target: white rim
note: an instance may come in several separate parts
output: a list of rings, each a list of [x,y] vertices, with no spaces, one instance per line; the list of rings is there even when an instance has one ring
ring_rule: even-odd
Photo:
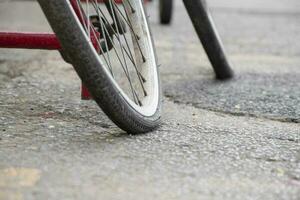
[[[82,25],[73,9],[69,1],[69,6],[86,40],[90,45],[92,49],[94,54],[97,58],[100,65],[107,67],[103,67],[106,74],[108,76],[115,87],[119,91],[121,96],[127,101],[130,106],[138,112],[145,116],[151,116],[155,114],[159,103],[159,82],[158,77],[157,66],[151,36],[148,25],[146,17],[141,0],[124,0],[124,2],[128,2],[124,8],[129,9],[129,3],[132,8],[137,12],[131,13],[130,11],[128,17],[132,24],[132,28],[134,32],[139,34],[139,41],[141,41],[140,46],[141,50],[142,50],[147,61],[145,63],[139,62],[138,67],[142,69],[141,72],[147,81],[146,81],[144,85],[147,92],[147,96],[141,99],[143,105],[137,105],[124,91],[113,77],[111,73],[103,60],[99,55],[93,46],[92,42],[90,40],[89,36],[84,29],[83,25]],[[136,58],[139,53],[135,52]]]

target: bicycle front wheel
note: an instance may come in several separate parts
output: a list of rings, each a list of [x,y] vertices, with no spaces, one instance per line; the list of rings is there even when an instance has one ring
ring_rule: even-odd
[[[56,34],[62,46],[62,53],[74,67],[77,73],[90,92],[97,103],[110,119],[122,129],[130,133],[140,133],[150,131],[159,125],[160,120],[161,102],[161,93],[159,75],[157,67],[155,51],[143,5],[142,0],[48,0],[38,0],[52,28]]]

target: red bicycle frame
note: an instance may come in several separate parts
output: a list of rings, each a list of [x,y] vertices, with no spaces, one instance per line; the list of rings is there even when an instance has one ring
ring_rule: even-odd
[[[60,50],[61,48],[60,44],[55,34],[53,33],[48,33],[16,32],[1,32],[0,30],[0,48],[15,48],[36,49],[56,50]],[[80,16],[80,8],[79,8],[77,0],[70,0],[70,4],[71,3],[73,8],[77,15],[78,16]],[[97,42],[95,41],[93,37],[99,37],[99,35],[95,36],[95,31],[91,34],[92,38],[92,41],[95,46],[97,46]],[[123,1],[121,0],[115,0],[116,3],[120,3]],[[87,19],[80,19],[81,23],[86,23],[83,21]],[[82,0],[81,1],[85,2],[89,1],[90,2],[93,0]],[[104,2],[104,0],[95,0],[98,2]],[[91,30],[94,30],[92,26],[91,25]]]
[[[0,31],[0,48],[14,48],[33,49],[56,50],[61,50],[61,46],[58,39],[54,33],[45,33],[23,32],[10,32]],[[93,26],[90,27],[91,33],[91,40],[96,50],[100,49],[98,46],[97,40],[100,36],[99,32],[95,31]],[[69,0],[77,16],[83,16],[79,13],[81,12],[77,0]],[[82,85],[81,95],[82,99],[91,99],[91,96],[89,92],[86,87]],[[78,17],[82,24],[83,23],[87,24],[86,21],[86,16],[82,17]],[[83,2],[90,2],[93,0],[80,0]],[[100,3],[102,3],[106,0],[95,0]],[[116,3],[122,3],[122,0],[115,0]],[[147,2],[147,0],[144,1]]]
[[[37,33],[27,32],[29,33],[23,32],[1,32],[0,30],[0,48],[15,48],[36,49],[56,50],[60,50],[61,48],[60,44],[55,34],[53,33]]]
[[[56,50],[60,50],[61,48],[60,44],[55,34],[53,33],[44,33],[22,32],[6,32],[0,31],[0,48],[16,48],[35,49]],[[70,2],[74,10],[78,17],[79,16],[81,16],[80,11],[77,0],[70,0]],[[92,41],[95,46],[97,46],[97,42],[93,40],[94,38],[92,37],[99,37],[99,35],[95,35],[96,31],[91,31]],[[79,17],[79,19],[82,23],[86,23],[86,19],[81,19],[83,18]],[[121,1],[123,0],[117,0],[114,2],[119,3],[123,2]],[[105,0],[97,0],[97,2],[102,2]],[[87,0],[80,0],[84,2],[89,1]],[[92,26],[91,25],[91,30],[94,30]]]
[[[14,48],[33,49],[56,50],[61,50],[61,46],[58,39],[54,33],[45,33],[23,32],[10,32],[0,31],[0,48]],[[99,38],[100,34],[94,30],[94,29],[91,25],[91,38],[92,42],[96,49],[98,45],[95,38]],[[80,8],[78,4],[77,0],[69,0],[77,16],[81,16],[79,12],[80,12]],[[89,99],[91,98],[90,94],[87,89],[83,84],[82,86],[81,95],[82,99]],[[85,19],[79,19],[82,23],[86,23],[86,16]],[[123,0],[115,0],[116,3],[121,3]],[[102,2],[105,0],[97,0],[97,2]],[[85,2],[88,0],[80,0]]]

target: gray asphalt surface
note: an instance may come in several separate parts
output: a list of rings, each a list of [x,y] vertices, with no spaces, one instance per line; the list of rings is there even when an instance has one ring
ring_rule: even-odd
[[[224,83],[215,81],[212,69],[194,32],[192,26],[180,1],[176,1],[175,16],[172,26],[164,27],[158,25],[156,4],[150,4],[148,8],[159,60],[161,64],[161,71],[165,97],[164,102],[163,124],[158,130],[144,135],[127,135],[110,122],[94,103],[80,100],[80,82],[71,66],[63,62],[57,52],[0,49],[0,199],[146,199],[277,199],[296,200],[300,199],[300,84],[300,43],[300,28],[299,24],[300,6],[297,0],[240,1],[236,0],[225,1],[214,0],[209,3],[236,73],[235,79]],[[1,1],[0,6],[0,19],[11,19],[11,21],[0,20],[0,29],[35,30],[49,31],[49,28],[36,2],[28,1]]]

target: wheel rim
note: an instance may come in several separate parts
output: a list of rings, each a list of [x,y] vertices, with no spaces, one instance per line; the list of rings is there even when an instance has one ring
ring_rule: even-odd
[[[142,2],[134,0],[127,0],[119,1],[118,5],[115,0],[105,0],[105,3],[99,3],[99,0],[71,0],[70,8],[73,8],[73,13],[76,18],[81,30],[90,46],[93,50],[94,55],[98,58],[99,63],[104,69],[112,83],[118,91],[121,96],[127,101],[129,105],[144,116],[151,116],[155,114],[159,103],[159,83],[155,57],[149,29],[145,15]],[[125,29],[126,33],[122,34]]]

